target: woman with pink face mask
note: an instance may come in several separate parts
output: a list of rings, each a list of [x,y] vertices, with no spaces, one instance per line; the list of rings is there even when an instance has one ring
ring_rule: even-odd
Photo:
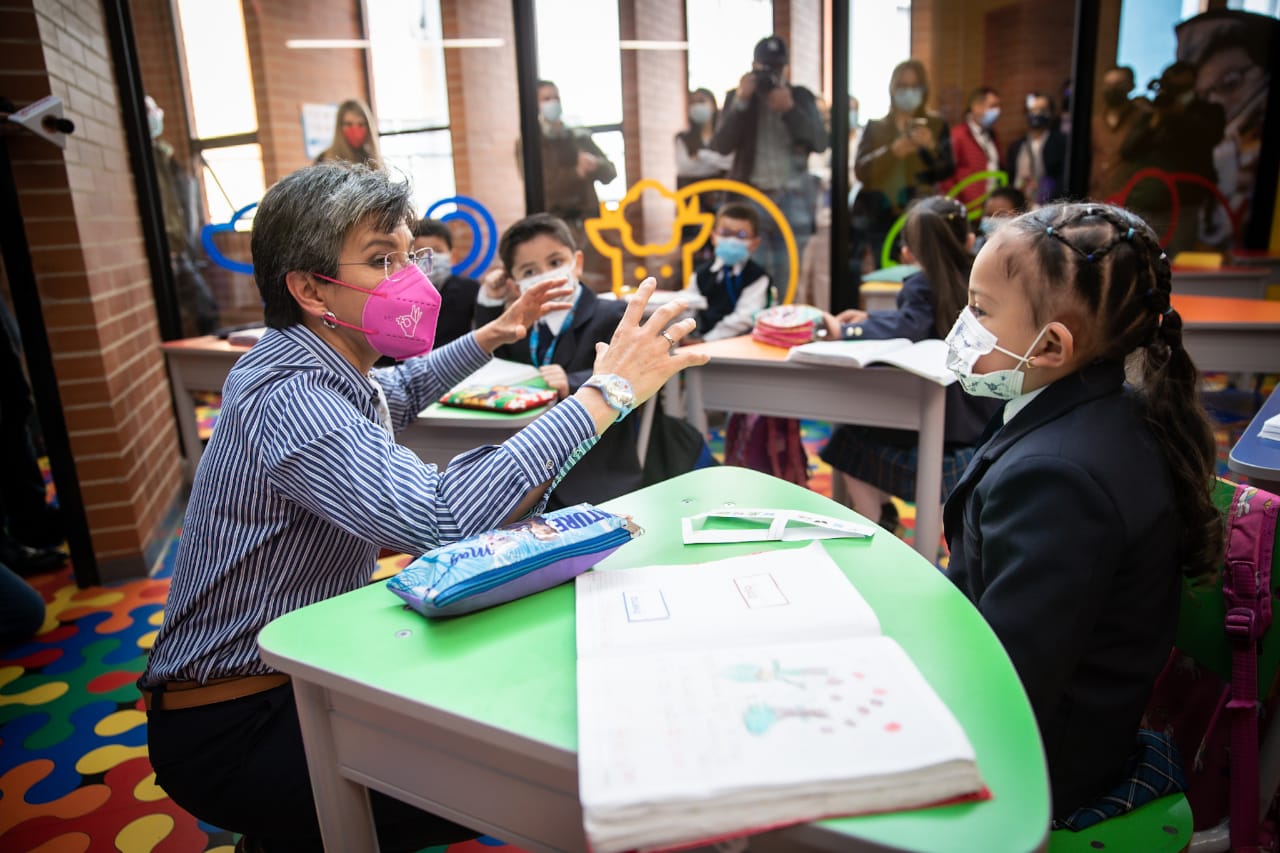
[[[342,161],[365,164],[373,168],[382,168],[376,125],[369,107],[357,98],[342,102],[338,109],[333,144],[316,158],[315,163]]]
[[[508,441],[465,452],[440,469],[395,442],[395,433],[449,388],[490,360],[495,349],[524,338],[538,319],[571,307],[564,277],[535,283],[475,331],[433,350],[440,295],[430,279],[430,255],[412,252],[410,186],[368,167],[337,163],[311,166],[287,176],[266,192],[253,222],[252,257],[268,330],[232,368],[224,387],[221,413],[192,487],[162,627],[139,685],[148,713],[148,747],[158,782],[178,804],[202,820],[245,836],[237,850],[321,850],[322,846],[291,683],[260,660],[257,633],[279,615],[367,584],[382,548],[415,555],[541,511],[552,489],[607,430],[683,368],[707,359],[672,347],[695,326],[692,320],[677,322],[679,303],[661,307],[642,325],[643,308],[656,284],[649,278],[626,309],[608,343],[596,343],[592,377]],[[472,836],[476,833],[372,791],[372,809],[382,849],[411,851]],[[393,367],[373,369],[381,355],[401,361]]]

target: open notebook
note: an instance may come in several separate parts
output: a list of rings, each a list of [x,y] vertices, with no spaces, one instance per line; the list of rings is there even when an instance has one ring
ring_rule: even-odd
[[[788,360],[810,363],[859,368],[877,364],[892,365],[943,385],[948,385],[956,381],[956,375],[946,367],[947,345],[942,339],[926,339],[914,343],[905,337],[881,340],[821,341],[794,347],[788,352]]]
[[[983,787],[972,748],[962,728],[897,643],[881,634],[875,614],[818,542],[801,549],[776,550],[711,563],[591,572],[576,579],[578,668],[579,784],[586,835],[595,853],[678,846],[832,816],[908,809],[981,793]]]

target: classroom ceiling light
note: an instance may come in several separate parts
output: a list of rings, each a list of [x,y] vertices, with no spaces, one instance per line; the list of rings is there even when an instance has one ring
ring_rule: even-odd
[[[365,39],[290,39],[285,42],[287,48],[304,49],[358,48],[363,49],[369,47],[369,41]]]
[[[370,43],[368,39],[288,39],[285,47],[296,49],[339,49],[346,48],[365,49],[369,47]],[[501,38],[447,38],[438,42],[445,49],[488,48],[503,47],[507,42]]]
[[[688,41],[640,40],[619,40],[619,47],[623,50],[679,50],[683,51],[688,49]]]

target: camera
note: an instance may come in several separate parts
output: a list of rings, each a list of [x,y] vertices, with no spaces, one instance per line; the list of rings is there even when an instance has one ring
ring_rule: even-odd
[[[757,69],[752,72],[756,82],[756,90],[762,94],[766,94],[781,83],[781,76],[778,71],[766,68],[764,69]]]

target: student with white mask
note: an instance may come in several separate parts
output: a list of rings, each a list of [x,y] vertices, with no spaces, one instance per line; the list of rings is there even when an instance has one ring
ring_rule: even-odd
[[[581,284],[583,257],[566,222],[549,213],[531,215],[509,227],[500,239],[498,251],[502,266],[483,276],[474,318],[478,327],[501,315],[504,306],[543,282],[565,281],[572,289],[557,300],[568,307],[549,312],[522,338],[496,348],[495,356],[536,366],[545,382],[563,399],[577,392],[592,376],[597,344],[610,340],[627,307],[625,301],[600,299],[592,289]],[[557,508],[583,502],[598,503],[640,487],[642,473],[638,457],[635,429],[618,429],[607,432],[575,465],[553,490],[547,507]]]

